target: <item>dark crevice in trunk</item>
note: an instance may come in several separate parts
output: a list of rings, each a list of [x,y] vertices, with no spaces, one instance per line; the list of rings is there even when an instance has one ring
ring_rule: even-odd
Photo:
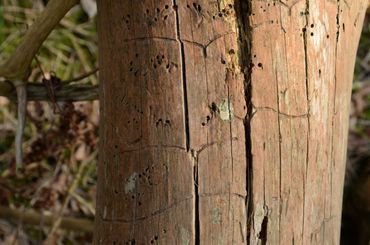
[[[186,77],[186,72],[185,55],[184,44],[181,38],[180,31],[180,23],[178,11],[178,6],[176,2],[176,0],[173,0],[173,7],[175,11],[176,23],[176,38],[180,46],[181,65],[182,79],[183,88],[184,106],[184,113],[185,127],[186,147],[187,151],[189,151],[190,147],[190,136],[189,123],[188,102],[187,88]]]
[[[252,165],[251,132],[251,127],[250,123],[253,115],[252,96],[252,86],[251,82],[252,64],[251,44],[252,32],[252,28],[249,21],[249,17],[251,14],[251,0],[237,0],[235,3],[235,8],[238,21],[240,58],[239,57],[243,73],[244,73],[244,89],[247,111],[244,121],[246,154],[247,164],[247,168],[246,191],[247,191],[246,206],[247,221],[246,228],[246,243],[249,244],[250,240],[252,223],[253,207],[252,182],[253,184]]]
[[[262,245],[266,245],[267,243],[267,236],[268,220],[268,215],[266,214],[263,219],[261,226],[260,232],[258,233],[258,237],[261,241],[261,243]]]
[[[307,35],[308,31],[307,31],[309,20],[308,21],[309,7],[309,0],[306,0],[306,9],[305,13],[306,17],[306,21],[305,26],[302,31],[303,31],[303,40],[305,59],[305,74],[306,79],[305,81],[306,85],[306,89],[307,111],[307,122],[308,124],[306,144],[307,144],[306,149],[306,167],[304,179],[303,196],[303,215],[302,232],[302,236],[304,235],[305,231],[305,216],[306,194],[306,184],[308,173],[309,156],[309,152],[310,148],[309,149],[310,128],[310,103],[309,94],[308,65],[308,60],[307,39]]]
[[[183,88],[183,96],[185,128],[186,150],[192,153],[190,147],[190,138],[189,119],[188,104],[187,83],[186,72],[185,55],[185,51],[184,44],[181,38],[180,31],[180,23],[178,9],[177,1],[173,0],[173,7],[175,11],[176,23],[176,39],[179,44],[180,48],[181,64],[182,80]],[[197,155],[193,156],[194,164],[193,176],[194,180],[194,219],[195,217],[194,224],[194,245],[200,245],[200,224],[199,201],[198,178],[198,164]]]

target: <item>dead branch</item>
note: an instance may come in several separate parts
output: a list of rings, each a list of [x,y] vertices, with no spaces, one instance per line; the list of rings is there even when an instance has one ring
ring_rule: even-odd
[[[34,57],[44,41],[59,22],[71,8],[79,2],[79,0],[50,0],[44,10],[29,29],[12,55],[4,64],[0,65],[0,77],[11,78],[15,78],[14,86],[16,87],[16,91],[18,104],[18,123],[15,142],[16,148],[16,169],[20,168],[22,164],[22,140],[24,128],[27,97],[27,92],[25,84],[19,78],[24,77]]]
[[[95,68],[95,69],[87,73],[75,78],[65,81],[65,83],[69,83],[79,81],[88,77],[92,75],[93,75],[98,72],[99,68]]]
[[[99,99],[98,92],[98,85],[91,85],[65,84],[63,81],[62,84],[55,92],[55,97],[56,101],[86,101],[97,100]],[[27,97],[27,101],[49,101],[47,90],[44,84],[40,83],[32,82],[28,82],[26,85]],[[15,87],[12,82],[8,81],[0,82],[0,96],[5,97],[14,102],[16,101],[17,96]]]
[[[79,0],[50,0],[44,10],[33,24],[29,29],[20,43],[12,55],[5,63],[0,66],[0,77],[12,78],[17,77],[23,76],[23,75],[29,67],[34,57],[38,51],[44,41],[59,22],[71,8],[79,2]]]
[[[42,224],[43,225],[52,226],[56,218],[51,215],[45,215],[29,210],[21,211],[23,210],[13,209],[8,207],[0,206],[0,218],[8,220],[20,220],[24,223],[32,225],[38,225]],[[61,220],[60,227],[64,229],[91,232],[93,231],[94,221],[89,219],[81,219],[77,218],[63,217]]]

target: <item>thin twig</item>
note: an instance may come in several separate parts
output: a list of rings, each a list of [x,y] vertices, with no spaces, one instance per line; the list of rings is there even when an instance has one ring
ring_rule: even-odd
[[[75,78],[68,80],[67,80],[62,83],[69,83],[79,81],[90,76],[95,74],[99,69],[100,68],[95,68],[95,69],[87,73]]]
[[[41,72],[43,79],[46,79],[45,74],[42,68],[41,63],[37,57],[37,55],[35,55],[34,58],[37,64],[37,65]]]

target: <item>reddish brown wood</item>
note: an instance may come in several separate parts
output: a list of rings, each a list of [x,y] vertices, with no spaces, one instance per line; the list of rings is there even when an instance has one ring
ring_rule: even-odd
[[[95,244],[331,244],[338,244],[342,190],[348,122],[348,110],[355,53],[367,0],[356,1],[308,0],[287,1],[185,0],[127,0],[123,1],[99,0],[98,4],[101,90],[101,134]]]
[[[339,244],[342,193],[347,142],[349,110],[352,77],[356,51],[367,1],[335,1],[313,0],[301,1],[251,1],[251,12],[250,23],[252,30],[252,61],[255,65],[251,73],[253,116],[251,120],[252,164],[252,199],[250,244],[264,243],[269,244]]]
[[[102,110],[101,146],[100,152],[98,203],[95,243],[100,244],[200,244],[238,244],[246,242],[246,209],[245,205],[246,189],[246,173],[245,134],[243,121],[246,114],[246,106],[244,96],[244,78],[239,63],[238,32],[234,1],[144,1],[113,1],[98,1],[100,17],[99,30]]]

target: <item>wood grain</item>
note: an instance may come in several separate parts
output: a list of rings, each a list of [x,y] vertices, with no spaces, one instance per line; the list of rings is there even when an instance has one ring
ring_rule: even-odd
[[[253,115],[251,120],[252,164],[253,177],[252,181],[253,205],[250,236],[250,244],[317,244],[339,244],[342,193],[346,155],[350,96],[355,55],[367,1],[340,1],[309,0],[305,1],[251,1],[250,25],[252,29],[252,61],[254,65],[251,76]]]
[[[290,1],[179,0],[107,1],[99,0],[98,5],[101,90],[101,141],[99,167],[95,244],[338,244],[343,180],[348,124],[348,111],[355,54],[367,0],[349,2],[324,0]]]
[[[244,93],[244,76],[240,69],[237,25],[234,1],[171,1],[167,0],[147,1],[98,1],[99,15],[99,34],[102,118],[97,211],[95,244],[238,244],[246,242],[246,209],[245,205],[246,189],[246,165],[244,119],[246,112]]]

